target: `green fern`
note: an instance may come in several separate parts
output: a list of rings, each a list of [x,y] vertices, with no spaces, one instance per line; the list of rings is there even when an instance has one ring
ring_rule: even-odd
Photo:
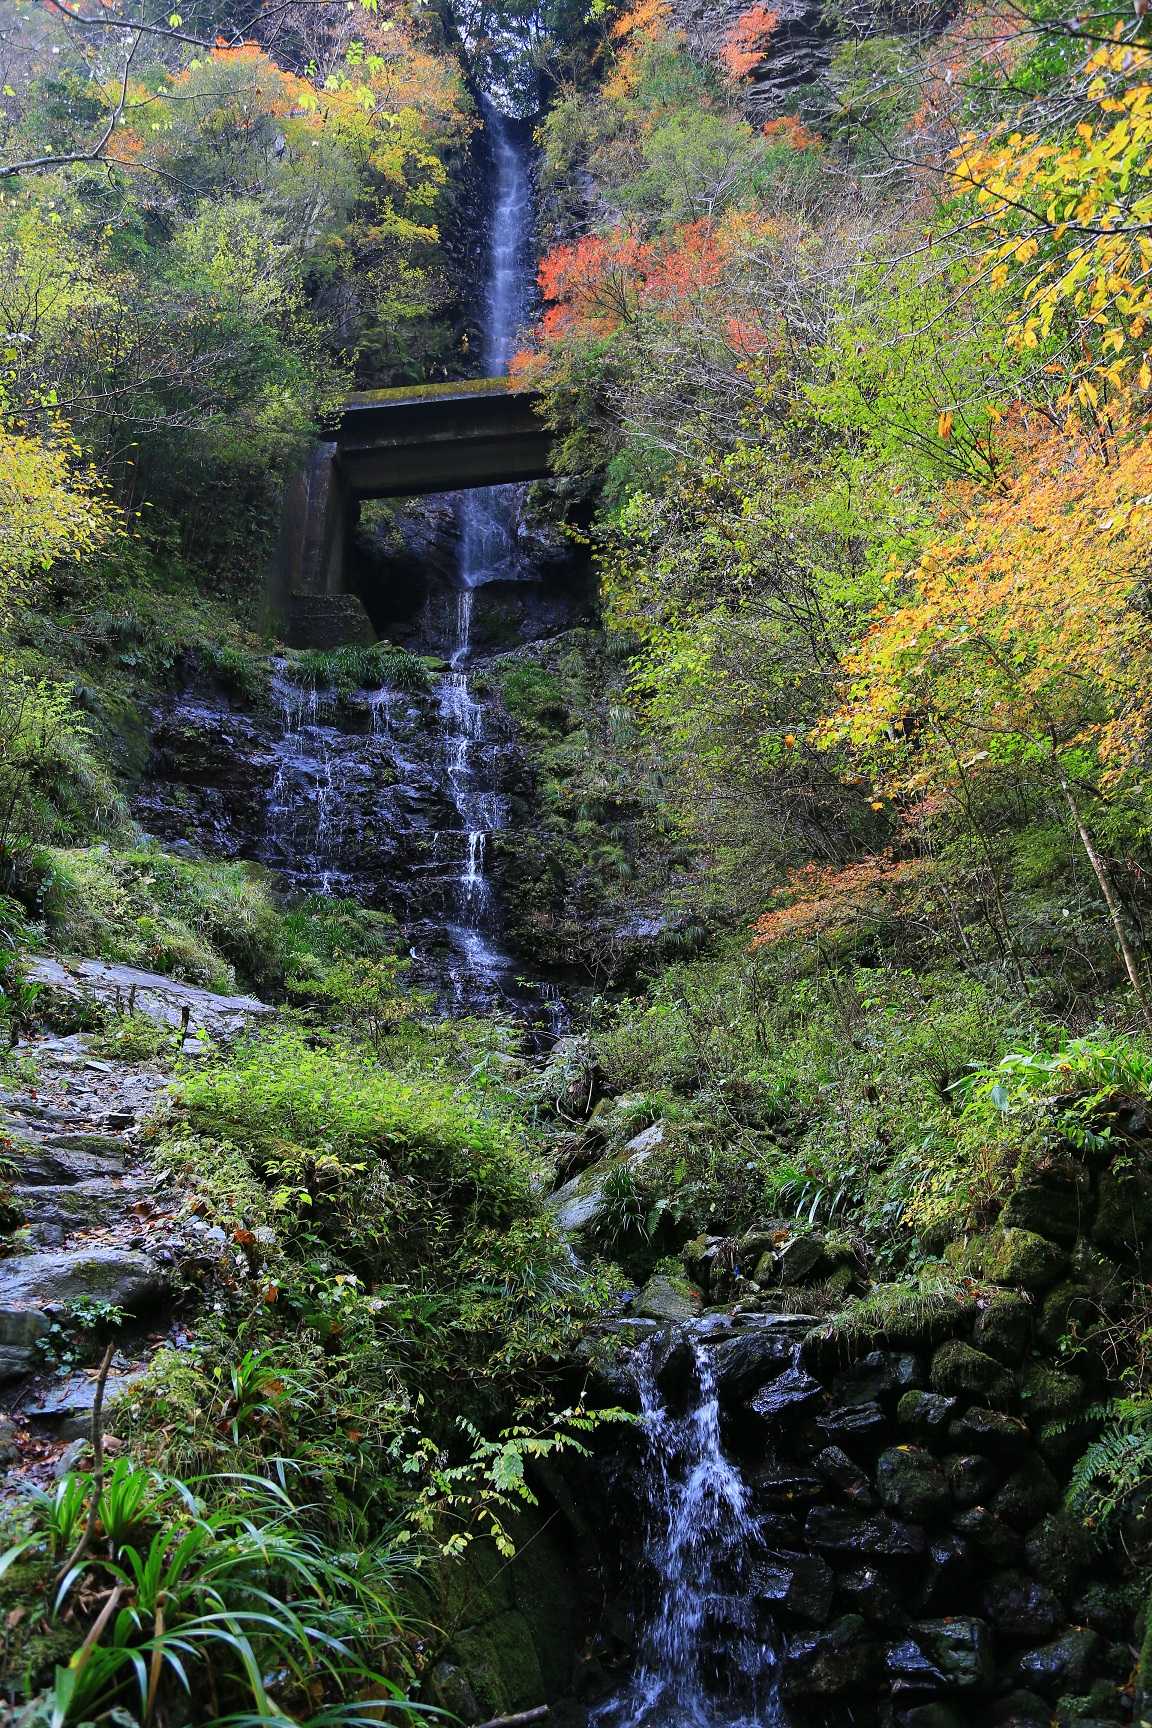
[[[1089,1445],[1074,1467],[1066,1497],[1067,1507],[1103,1535],[1113,1527],[1134,1495],[1152,1483],[1152,1399],[1117,1399],[1108,1404],[1093,1406],[1085,1415],[1106,1423],[1098,1437]]]

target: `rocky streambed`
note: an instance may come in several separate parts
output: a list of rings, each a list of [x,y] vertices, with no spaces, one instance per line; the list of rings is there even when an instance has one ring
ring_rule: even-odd
[[[1123,1370],[1117,1344],[1143,1301],[1142,1245],[1152,1221],[1152,1181],[1141,1159],[1101,1143],[1095,1152],[1055,1146],[1006,1199],[996,1220],[902,1283],[871,1282],[844,1243],[787,1219],[769,1219],[738,1239],[699,1235],[679,1247],[680,1274],[660,1269],[586,1348],[595,1399],[628,1404],[642,1419],[633,1431],[614,1431],[597,1468],[579,1473],[581,1543],[591,1549],[589,1635],[573,1686],[591,1720],[608,1728],[679,1722],[769,1728],[1040,1728],[1041,1724],[1119,1725],[1144,1720],[1147,1580],[1152,1542],[1145,1497],[1133,1497],[1120,1521],[1100,1532],[1069,1503],[1069,1484]],[[568,1180],[551,1204],[577,1240],[602,1228],[611,1171],[653,1174],[666,1130],[654,1123],[617,1152]],[[1138,1143],[1142,1124],[1133,1118],[1125,1142]]]

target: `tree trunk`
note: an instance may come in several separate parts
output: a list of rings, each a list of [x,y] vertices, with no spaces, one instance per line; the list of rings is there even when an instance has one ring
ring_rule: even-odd
[[[1152,1033],[1152,1010],[1139,973],[1136,957],[1126,931],[1122,906],[1104,859],[1098,850],[1080,811],[1075,795],[1067,779],[1061,774],[1060,785],[1070,816],[1107,906],[1119,951],[1146,1029]]]

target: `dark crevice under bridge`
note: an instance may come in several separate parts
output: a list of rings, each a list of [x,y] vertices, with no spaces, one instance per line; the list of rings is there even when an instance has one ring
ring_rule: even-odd
[[[346,544],[361,499],[411,496],[544,478],[549,474],[550,434],[540,417],[538,395],[500,378],[360,393],[346,400],[330,439],[316,447],[308,464],[290,480],[284,498],[276,601],[285,611],[294,596],[337,596],[343,594]]]

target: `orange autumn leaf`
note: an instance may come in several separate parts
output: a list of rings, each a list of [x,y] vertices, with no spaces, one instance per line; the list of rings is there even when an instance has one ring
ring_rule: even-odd
[[[737,81],[745,77],[761,63],[769,43],[780,22],[779,13],[759,4],[754,4],[741,13],[728,30],[720,49],[720,58],[730,79]]]

